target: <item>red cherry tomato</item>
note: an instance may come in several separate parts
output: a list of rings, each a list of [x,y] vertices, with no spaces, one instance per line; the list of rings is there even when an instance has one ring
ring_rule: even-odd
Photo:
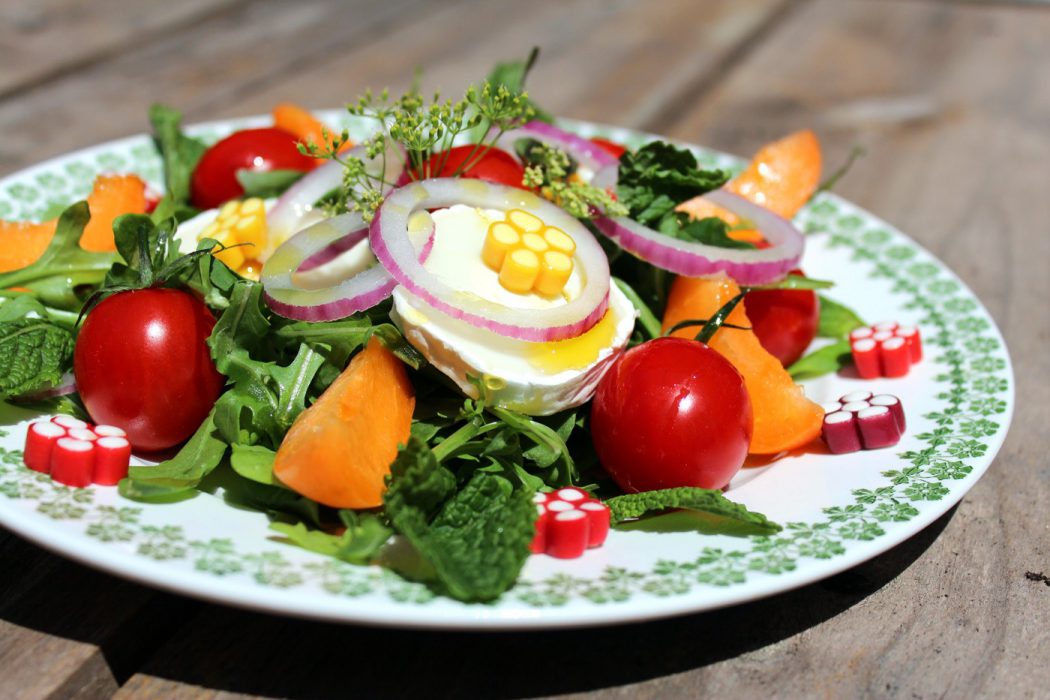
[[[627,351],[602,378],[596,391],[591,414],[592,436],[601,464],[626,493],[686,486],[722,489],[741,467],[748,451],[753,427],[752,405],[740,373],[714,349],[690,339],[666,337],[646,342]]]
[[[749,293],[744,302],[748,318],[761,345],[779,360],[784,367],[788,367],[802,357],[816,335],[820,313],[817,295],[813,290],[776,290],[757,290]],[[800,270],[795,270],[795,274],[801,274]]]
[[[155,451],[175,446],[193,434],[212,408],[224,385],[224,377],[216,371],[205,342],[216,321],[202,301],[187,292],[173,289],[145,289],[118,293],[106,298],[89,312],[79,332],[74,352],[74,370],[78,391],[92,419],[98,423],[115,425],[124,429],[133,447],[140,450]]]
[[[515,187],[523,188],[524,168],[514,156],[500,149],[490,148],[480,159],[475,152],[475,146],[469,144],[452,148],[448,151],[435,154],[429,160],[427,166],[419,177],[452,177],[469,159],[470,165],[461,177],[479,179]]]
[[[213,208],[243,195],[244,191],[236,177],[237,171],[244,169],[253,171],[288,170],[310,171],[315,165],[315,161],[299,153],[297,147],[297,136],[279,128],[258,128],[238,131],[219,141],[206,150],[194,170],[191,181],[191,199],[194,206],[203,209]]]
[[[615,142],[599,137],[591,137],[591,142],[597,145],[618,159],[627,149],[623,146]]]

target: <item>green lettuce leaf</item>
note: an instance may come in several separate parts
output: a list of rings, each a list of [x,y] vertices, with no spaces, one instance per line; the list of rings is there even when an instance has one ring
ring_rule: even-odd
[[[166,190],[166,198],[170,207],[187,204],[190,199],[190,182],[193,171],[207,147],[202,141],[185,135],[181,129],[182,114],[178,110],[159,104],[155,104],[150,107],[149,116],[153,129],[154,141],[163,161]]]
[[[345,510],[339,512],[346,529],[340,534],[333,534],[317,529],[310,529],[302,523],[291,524],[279,522],[271,523],[270,528],[282,534],[291,542],[305,549],[354,564],[367,564],[374,560],[380,550],[390,537],[393,531],[372,514],[360,514]]]
[[[216,469],[222,461],[227,449],[227,443],[221,439],[217,432],[215,422],[214,408],[195,433],[174,457],[155,466],[131,465],[128,476],[119,483],[119,491],[122,496],[135,500],[150,502],[164,502],[193,496],[202,479]]]
[[[839,339],[846,338],[851,331],[859,327],[868,325],[854,311],[824,295],[819,296],[820,311],[817,335],[821,337]]]
[[[788,368],[789,374],[796,380],[811,379],[835,372],[853,362],[849,340],[843,339],[812,352],[802,357]]]

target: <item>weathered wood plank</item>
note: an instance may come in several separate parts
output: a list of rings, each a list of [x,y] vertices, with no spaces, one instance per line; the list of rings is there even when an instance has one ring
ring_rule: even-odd
[[[75,70],[79,67],[140,46],[154,40],[162,33],[185,28],[219,13],[244,0],[186,0],[175,3],[162,0],[147,0],[131,3],[120,0],[96,0],[90,3],[72,3],[67,0],[8,0],[0,6],[0,53],[3,57],[0,67],[0,99],[9,96],[24,88]]]
[[[51,555],[11,534],[3,533],[0,544],[0,628],[0,698],[109,698],[125,678],[159,645],[193,607],[191,603],[102,574]]]
[[[644,120],[644,110],[668,102],[683,86],[705,80],[737,46],[775,16],[785,0],[708,1],[701,10],[687,0],[665,0],[645,4],[580,0],[571,5],[549,0],[524,6],[514,1],[439,3],[370,0],[349,4],[311,0],[294,4],[265,2],[229,12],[185,35],[177,34],[0,105],[0,127],[24,138],[0,143],[0,172],[6,172],[48,156],[105,139],[146,130],[146,107],[157,99],[180,106],[191,120],[266,112],[279,100],[295,100],[314,107],[338,106],[368,86],[407,87],[415,66],[426,66],[426,84],[455,91],[483,77],[495,62],[524,55],[535,42],[547,49],[534,77],[537,94],[550,108],[571,116],[634,123]],[[487,27],[461,43],[448,41],[467,25]]]
[[[863,144],[869,154],[841,184],[840,192],[910,233],[958,272],[988,306],[1007,337],[1018,379],[1018,414],[998,462],[962,504],[956,517],[924,556],[882,591],[817,628],[733,660],[714,664],[681,679],[663,678],[656,687],[668,693],[741,694],[913,697],[1039,697],[1050,683],[1050,668],[1035,661],[1050,642],[1050,589],[1024,579],[1025,570],[1049,570],[1045,537],[1050,509],[1047,468],[1050,361],[1045,350],[1050,334],[1050,317],[1041,305],[1050,296],[1048,222],[1050,86],[1040,72],[1050,61],[1050,8],[914,2],[879,3],[823,0],[804,6],[683,119],[663,125],[670,134],[744,154],[763,142],[795,128],[814,127],[827,145],[831,163],[839,162],[853,143]]]

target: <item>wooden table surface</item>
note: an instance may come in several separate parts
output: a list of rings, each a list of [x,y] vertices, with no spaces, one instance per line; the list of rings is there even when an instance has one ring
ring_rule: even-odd
[[[283,98],[315,107],[338,106],[367,86],[406,87],[415,66],[426,65],[425,85],[454,91],[484,75],[495,60],[524,55],[534,43],[544,48],[530,85],[538,101],[558,114],[640,128],[742,154],[795,128],[815,128],[835,164],[857,143],[868,151],[837,191],[905,230],[953,268],[986,304],[1007,338],[1018,380],[1014,426],[994,466],[959,506],[907,543],[844,574],[800,590],[732,609],[642,625],[557,633],[473,634],[391,631],[305,622],[224,608],[153,591],[52,556],[12,535],[0,533],[0,698],[323,696],[522,697],[559,695],[615,697],[889,697],[893,698],[1046,697],[1050,683],[1050,586],[1025,579],[1026,571],[1048,571],[1050,363],[1050,7],[1035,4],[920,0],[589,0],[326,1],[164,0],[5,0],[0,6],[0,152],[0,176],[69,150],[145,130],[147,105],[159,99],[184,109],[190,121],[265,112]]]

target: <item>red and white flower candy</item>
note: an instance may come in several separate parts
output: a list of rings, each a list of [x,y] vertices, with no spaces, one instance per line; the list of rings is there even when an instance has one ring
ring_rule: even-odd
[[[130,463],[131,447],[124,431],[116,426],[104,425],[94,426],[70,416],[57,416],[50,421],[38,421],[31,424],[28,430],[23,456],[26,466],[33,470],[50,475],[52,479],[68,486],[87,487],[93,483],[101,485],[114,485],[127,475]]]
[[[882,322],[870,327],[858,328],[851,332],[849,337],[853,359],[859,375],[867,379],[881,377],[901,377],[908,374],[910,366],[922,360],[922,345],[918,328],[911,326],[901,326],[895,322]]]
[[[874,395],[870,392],[860,391],[842,396],[838,402],[825,407],[826,412],[822,428],[822,436],[829,450],[836,454],[889,447],[898,443],[906,427],[905,417],[901,401],[897,397],[888,394]]]
[[[610,530],[610,512],[607,506],[580,489],[569,487],[549,493],[536,493],[535,500],[539,514],[536,524],[536,532],[530,548],[533,553],[543,553],[558,558],[566,559],[580,557],[587,549],[602,546]]]

